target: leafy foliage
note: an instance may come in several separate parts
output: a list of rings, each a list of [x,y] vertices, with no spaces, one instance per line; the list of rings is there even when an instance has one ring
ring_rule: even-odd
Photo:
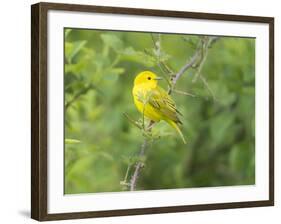
[[[192,56],[201,37],[192,35],[161,34],[161,43],[157,41],[158,34],[74,29],[65,29],[65,72],[64,77],[65,99],[65,193],[75,193],[121,191],[126,188],[121,184],[125,177],[128,165],[140,160],[145,161],[145,167],[139,180],[138,188],[147,190],[158,189],[255,184],[255,40],[250,38],[222,37],[211,46],[201,71],[202,79],[192,82],[196,72],[196,68],[189,69],[180,79],[176,86],[177,89],[194,94],[196,98],[175,93],[172,94],[183,116],[183,124],[181,128],[188,141],[185,146],[173,129],[162,121],[154,127],[152,135],[161,137],[153,140],[145,158],[137,158],[138,152],[143,140],[143,134],[138,127],[141,123],[142,116],[138,113],[133,103],[131,91],[135,75],[144,70],[151,70],[166,78],[165,69],[177,71],[185,64],[187,59]],[[167,89],[167,82],[163,81],[162,87]],[[164,70],[158,65],[162,63],[166,66]],[[131,122],[123,114],[129,115]],[[131,125],[135,120],[136,125]]]

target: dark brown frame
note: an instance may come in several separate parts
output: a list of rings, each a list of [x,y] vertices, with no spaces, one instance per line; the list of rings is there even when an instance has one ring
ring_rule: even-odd
[[[249,207],[270,206],[274,206],[274,18],[270,17],[243,16],[239,15],[231,15],[176,11],[168,11],[145,9],[97,6],[50,3],[39,3],[31,6],[31,37],[32,41],[31,48],[31,56],[32,60],[31,67],[31,135],[32,133],[31,145],[31,218],[41,221],[50,220],[85,218],[148,214],[178,212],[234,208]],[[197,205],[146,208],[102,211],[94,211],[70,213],[48,214],[47,207],[47,155],[48,151],[47,146],[47,69],[47,12],[50,10],[58,10],[122,14],[152,16],[202,19],[264,23],[269,24],[269,89],[270,93],[269,100],[270,104],[269,109],[269,137],[270,141],[269,146],[269,200],[259,201],[251,201]]]

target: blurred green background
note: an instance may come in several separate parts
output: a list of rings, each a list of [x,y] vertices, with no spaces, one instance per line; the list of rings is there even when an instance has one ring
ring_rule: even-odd
[[[139,151],[144,138],[140,130],[135,127],[123,116],[124,111],[133,119],[138,120],[141,116],[135,107],[131,93],[134,77],[143,70],[152,70],[160,76],[164,75],[156,62],[158,56],[177,72],[193,54],[200,36],[190,35],[161,34],[161,55],[156,56],[155,46],[151,38],[159,34],[73,29],[65,29],[65,72],[64,76],[65,102],[65,194],[97,192],[120,191],[127,190],[119,183],[124,179],[129,162]],[[197,69],[190,69],[182,76],[177,84],[176,88],[194,94],[194,97],[173,93],[173,97],[179,110],[183,113],[181,128],[188,142],[185,146],[175,131],[163,121],[158,124],[152,129],[162,137],[158,140],[154,140],[151,146],[146,153],[146,161],[137,184],[137,190],[144,190],[255,184],[255,39],[232,37],[220,37],[208,51],[208,56],[201,70],[206,82],[200,79],[193,83],[192,81]],[[162,81],[161,86],[167,90],[167,83]]]

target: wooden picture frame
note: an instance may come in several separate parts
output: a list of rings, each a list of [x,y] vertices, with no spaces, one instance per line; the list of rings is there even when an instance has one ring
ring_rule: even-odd
[[[65,219],[72,219],[132,215],[163,213],[221,209],[249,207],[270,206],[274,206],[274,18],[268,17],[215,14],[177,11],[168,11],[144,9],[95,6],[51,3],[39,3],[31,6],[31,38],[32,42],[31,49],[31,56],[32,60],[31,67],[31,75],[32,79],[31,86],[31,132],[32,136],[31,147],[31,187],[31,218],[41,221]],[[144,16],[175,18],[202,19],[202,20],[257,23],[269,25],[269,109],[269,149],[268,200],[245,201],[237,202],[187,205],[177,206],[151,207],[109,210],[57,213],[48,213],[48,125],[48,74],[48,68],[47,64],[48,58],[48,11],[57,11],[97,13],[139,16]]]

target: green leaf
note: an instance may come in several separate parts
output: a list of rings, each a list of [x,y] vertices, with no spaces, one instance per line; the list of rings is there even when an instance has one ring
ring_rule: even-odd
[[[87,42],[88,41],[82,40],[84,41],[69,42],[65,42],[65,54],[66,58],[70,64],[71,62],[72,64],[72,60],[79,52],[84,46]]]
[[[88,63],[84,60],[79,61],[78,63],[74,64],[66,64],[65,67],[65,71],[66,75],[68,73],[72,73],[77,75],[81,73],[84,69],[85,71],[85,68],[87,64]]]
[[[120,38],[119,39],[116,35],[108,34],[101,34],[101,38],[105,44],[117,52],[121,51],[123,48],[123,43]]]
[[[80,140],[74,139],[65,139],[65,144],[76,144],[82,142]]]
[[[109,81],[114,82],[118,80],[120,74],[123,74],[125,71],[125,69],[121,68],[108,68],[110,69],[106,69],[104,72],[104,78]]]
[[[170,55],[163,51],[163,50],[159,52],[158,50],[154,49],[153,48],[150,53],[150,50],[145,49],[145,51],[146,55],[150,56],[154,56],[155,60],[159,60],[160,62],[164,62],[170,59],[171,57],[171,55]]]
[[[148,67],[152,67],[156,65],[156,61],[153,57],[149,55],[144,53],[144,52],[133,50],[135,49],[131,47],[127,47],[122,53],[120,59],[126,61],[131,61],[144,65]]]
[[[123,68],[119,68],[118,67],[110,69],[111,73],[114,73],[116,75],[120,75],[124,73],[125,71],[125,69]]]
[[[72,30],[73,29],[65,29],[65,38],[69,35]]]

